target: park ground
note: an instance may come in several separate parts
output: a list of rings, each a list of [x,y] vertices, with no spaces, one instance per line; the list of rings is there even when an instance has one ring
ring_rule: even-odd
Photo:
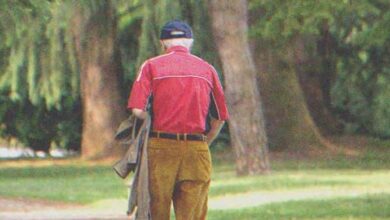
[[[318,154],[309,156],[284,152],[271,152],[272,172],[267,175],[259,176],[237,177],[234,170],[234,164],[231,160],[231,154],[228,149],[223,152],[214,152],[214,170],[210,192],[208,219],[213,220],[310,219],[390,219],[390,141],[358,137],[332,138],[333,143],[343,150],[338,152]],[[125,219],[127,188],[131,179],[122,180],[115,176],[111,168],[112,161],[87,162],[75,158],[63,160],[14,160],[0,161],[0,219]]]

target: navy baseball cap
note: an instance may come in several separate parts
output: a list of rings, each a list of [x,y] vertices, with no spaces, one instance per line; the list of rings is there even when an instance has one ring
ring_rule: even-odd
[[[161,31],[160,38],[162,40],[166,39],[181,38],[192,38],[192,30],[190,26],[186,23],[178,20],[175,20],[167,22],[164,26],[163,26]]]

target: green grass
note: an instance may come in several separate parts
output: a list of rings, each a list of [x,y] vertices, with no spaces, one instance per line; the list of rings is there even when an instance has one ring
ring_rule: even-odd
[[[221,219],[235,219],[239,220],[252,219],[390,219],[390,159],[390,151],[387,147],[377,151],[369,151],[357,157],[349,158],[338,156],[328,159],[316,159],[276,161],[272,161],[272,174],[263,176],[237,177],[234,170],[234,165],[215,160],[209,199],[223,198],[227,195],[244,196],[240,193],[262,192],[271,193],[290,192],[302,190],[313,190],[330,189],[334,191],[353,190],[360,192],[357,197],[328,197],[322,200],[310,198],[297,201],[290,201],[267,204],[250,208],[245,208],[229,210],[220,210],[210,209],[208,219],[214,220]],[[123,180],[116,176],[110,166],[94,166],[82,164],[46,166],[40,167],[1,167],[4,160],[0,162],[0,196],[31,198],[86,204],[108,199],[127,199],[129,179]],[[379,190],[383,194],[363,194],[366,193],[378,193]]]
[[[310,200],[287,202],[265,205],[257,207],[234,210],[210,210],[208,216],[210,220],[266,220],[295,219],[299,220],[304,219],[361,219],[390,219],[390,194],[376,194],[372,195],[367,195],[354,198],[340,198],[325,200]]]
[[[105,198],[127,198],[127,191],[126,182],[117,177],[109,166],[99,166],[95,167],[85,166],[77,167],[73,166],[57,166],[33,168],[0,168],[0,196],[21,197],[36,198],[60,201],[68,202],[87,203],[93,202]]]
[[[382,146],[380,151],[374,148],[356,157],[347,157],[340,155],[333,156],[331,159],[297,159],[281,161],[272,161],[272,174],[264,176],[236,177],[234,169],[234,164],[226,164],[217,159],[212,180],[213,180],[210,192],[210,196],[219,196],[227,194],[242,193],[254,191],[266,191],[289,190],[312,187],[354,187],[358,188],[363,187],[369,188],[390,187],[390,148]]]
[[[0,195],[6,196],[39,198],[53,200],[69,202],[90,203],[101,199],[114,198],[126,198],[128,180],[122,180],[114,174],[110,166],[67,166],[57,166],[33,168],[0,168]],[[332,169],[315,168],[301,164],[300,169],[295,169],[291,167],[291,162],[286,163],[284,167],[280,163],[271,175],[262,176],[236,177],[233,165],[215,165],[210,192],[210,197],[221,196],[228,194],[244,193],[254,191],[272,191],[289,190],[314,187],[357,187],[374,188],[390,186],[390,171],[385,169],[371,170],[362,169],[358,167],[351,169],[342,168]]]
[[[338,187],[342,188],[349,187],[361,188],[362,187],[367,188],[390,187],[390,171],[376,171],[376,172],[360,170],[313,170],[308,170],[306,171],[286,171],[274,172],[274,174],[266,176],[245,177],[237,178],[231,173],[226,172],[225,174],[217,173],[213,180],[210,192],[210,196],[220,196],[228,194],[243,193],[254,191],[270,191],[291,190],[305,188],[332,187],[333,188]]]

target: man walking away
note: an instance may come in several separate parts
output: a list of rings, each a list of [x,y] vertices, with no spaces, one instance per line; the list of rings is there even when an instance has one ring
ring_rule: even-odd
[[[160,39],[166,53],[162,55],[146,60],[142,66],[132,89],[128,104],[128,108],[138,117],[143,118],[147,115],[146,108],[149,101],[151,102],[152,129],[148,146],[148,158],[149,186],[151,201],[150,206],[153,220],[169,220],[171,203],[173,202],[176,220],[195,220],[206,219],[207,211],[207,201],[211,170],[211,158],[209,150],[209,146],[218,134],[223,125],[224,121],[229,118],[222,87],[216,71],[212,66],[200,58],[191,54],[190,49],[193,42],[193,34],[189,24],[175,20],[165,24],[161,31]],[[212,120],[206,120],[210,114]]]

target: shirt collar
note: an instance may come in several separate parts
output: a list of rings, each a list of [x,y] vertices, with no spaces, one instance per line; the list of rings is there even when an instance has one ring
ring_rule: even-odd
[[[175,46],[171,47],[167,49],[167,53],[174,52],[182,52],[189,53],[189,51],[186,47],[182,46]]]

